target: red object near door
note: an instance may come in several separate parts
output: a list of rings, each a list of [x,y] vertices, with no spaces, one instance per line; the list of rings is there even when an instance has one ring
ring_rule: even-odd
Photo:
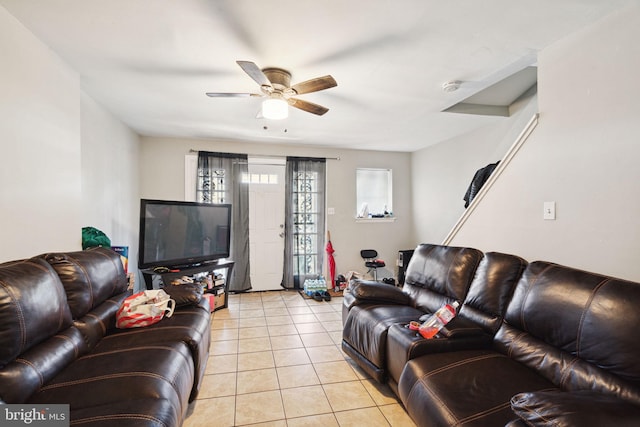
[[[336,267],[335,260],[333,255],[335,251],[332,245],[331,240],[330,232],[327,230],[327,240],[326,249],[328,264],[329,272],[329,276],[331,280],[330,284],[329,289],[335,289],[335,279]]]

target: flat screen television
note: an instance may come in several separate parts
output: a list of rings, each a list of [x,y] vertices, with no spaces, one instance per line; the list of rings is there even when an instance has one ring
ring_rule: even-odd
[[[213,204],[189,202],[141,199],[140,214],[139,255],[138,260],[139,268],[144,269],[159,267],[186,267],[230,257],[230,245],[231,204]]]

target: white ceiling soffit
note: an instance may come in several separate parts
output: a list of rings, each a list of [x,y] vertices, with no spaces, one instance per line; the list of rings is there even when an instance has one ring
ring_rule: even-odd
[[[445,109],[534,63],[538,52],[551,44],[594,23],[615,10],[633,4],[638,0],[540,0],[528,2],[509,0],[313,0],[0,0],[2,6],[79,74],[82,90],[139,135],[178,138],[192,138],[374,150],[413,151],[457,137],[505,118],[497,116],[442,113]],[[339,86],[299,97],[330,109],[322,117],[291,107],[288,118],[277,122],[256,117],[261,105],[261,98],[207,98],[206,92],[260,92],[259,86],[236,64],[236,60],[252,61],[260,67],[278,67],[290,71],[292,84],[330,74]],[[447,93],[442,90],[443,83],[453,80],[465,82],[457,92]]]
[[[510,113],[510,108],[513,103],[524,96],[533,96],[537,90],[537,67],[529,66],[511,75],[472,95],[444,110],[444,112],[497,116],[509,117]],[[460,85],[464,85],[463,81]]]

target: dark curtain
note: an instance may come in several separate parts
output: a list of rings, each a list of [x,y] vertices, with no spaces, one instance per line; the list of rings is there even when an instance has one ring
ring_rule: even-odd
[[[206,203],[230,203],[232,207],[231,242],[230,249],[230,257],[235,263],[229,283],[229,291],[245,291],[251,289],[249,254],[249,200],[248,185],[242,182],[243,174],[248,174],[248,163],[246,154],[214,153],[199,151],[198,156],[198,178],[197,197],[199,202]]]
[[[316,278],[322,274],[324,254],[326,163],[325,158],[313,158],[287,157],[286,167],[285,234],[285,251],[282,286],[286,288],[302,288],[305,278]]]

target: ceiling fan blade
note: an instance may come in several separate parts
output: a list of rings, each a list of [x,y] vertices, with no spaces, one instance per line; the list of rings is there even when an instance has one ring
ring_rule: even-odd
[[[294,98],[289,98],[288,103],[294,107],[310,113],[318,115],[322,115],[326,113],[329,109],[320,105],[311,102],[298,99]]]
[[[260,97],[264,96],[260,94],[248,93],[215,93],[209,92],[205,94],[210,97],[233,97],[237,98],[254,97]]]
[[[296,84],[291,87],[298,94],[302,94],[314,92],[319,91],[333,87],[337,86],[337,83],[332,76],[329,75],[321,77],[312,79]]]
[[[257,83],[261,86],[271,86],[271,82],[269,80],[259,67],[254,63],[250,61],[236,61],[237,64]]]

